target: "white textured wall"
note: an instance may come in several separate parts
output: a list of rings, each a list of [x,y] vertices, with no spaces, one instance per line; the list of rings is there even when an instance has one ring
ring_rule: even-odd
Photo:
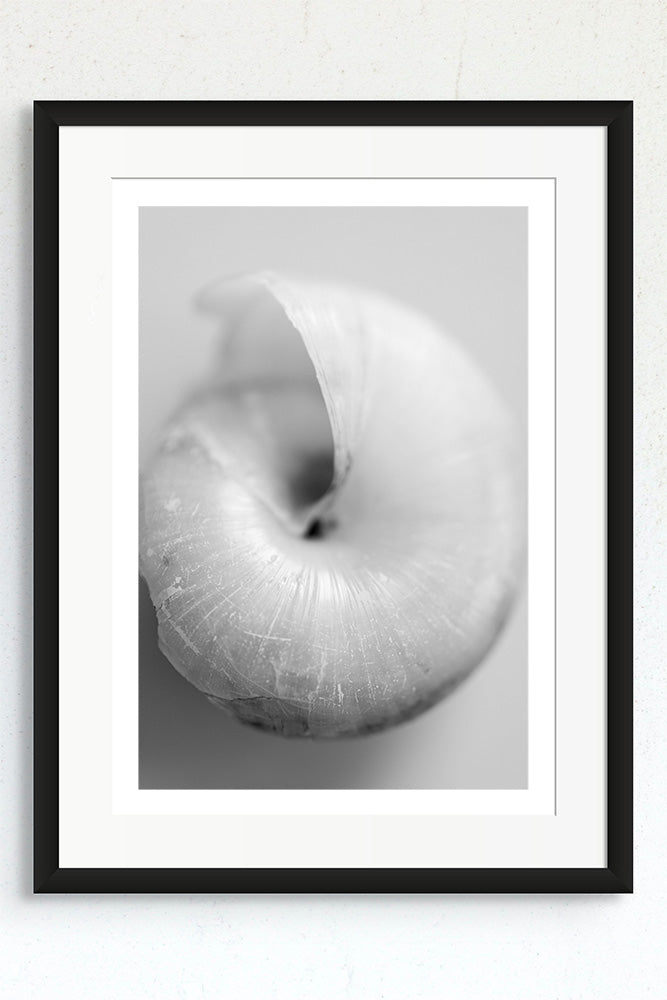
[[[663,0],[613,0],[609,3],[542,0],[479,0],[470,3],[429,0],[284,0],[61,2],[4,0],[0,8],[0,296],[0,400],[3,449],[0,458],[0,796],[0,977],[6,997],[89,998],[301,997],[596,998],[664,996],[667,875],[665,612],[666,540],[665,446],[666,122],[664,59],[667,31]],[[636,894],[632,897],[234,897],[33,897],[30,893],[30,419],[30,103],[33,98],[194,99],[452,99],[632,99],[636,100],[637,417]]]

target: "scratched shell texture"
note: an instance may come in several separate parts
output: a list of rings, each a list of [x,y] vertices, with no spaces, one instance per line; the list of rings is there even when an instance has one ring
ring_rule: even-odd
[[[141,482],[141,568],[156,608],[161,648],[174,667],[218,705],[244,721],[285,735],[338,736],[374,730],[413,716],[442,697],[479,663],[501,627],[513,597],[522,545],[512,427],[494,391],[453,342],[422,317],[394,303],[365,293],[261,275],[207,290],[201,301],[222,322],[222,349],[209,385],[175,416]],[[314,517],[333,527],[322,539],[302,537]]]

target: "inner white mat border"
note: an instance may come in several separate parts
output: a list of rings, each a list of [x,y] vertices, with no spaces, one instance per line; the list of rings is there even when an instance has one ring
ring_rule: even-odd
[[[61,741],[61,865],[81,867],[460,866],[597,866],[604,862],[604,537],[599,525],[604,503],[604,129],[249,129],[61,128]],[[141,791],[137,789],[136,692],[137,207],[152,204],[529,205],[530,234],[530,662],[542,668],[530,674],[530,786],[526,792],[444,791]],[[553,519],[554,251],[554,177],[558,186],[558,400],[558,442],[558,553],[559,585],[558,736],[558,812],[554,812],[554,683],[543,662],[554,653]],[[274,175],[313,165],[312,131],[321,135],[318,170],[330,179],[243,179],[262,162]],[[492,148],[500,161],[514,154],[513,180],[455,180],[432,177],[437,173],[466,177],[489,165]],[[331,178],[335,166],[352,175],[397,173],[405,156],[405,132],[409,132],[411,175],[428,173],[432,179]],[[88,448],[90,502],[72,504],[72,485],[81,479],[81,448]],[[89,593],[81,594],[81,573],[89,572],[90,541],[94,537],[99,579]],[[161,173],[193,177],[204,166],[219,179],[155,180]],[[587,386],[586,412],[571,404],[582,382]],[[589,608],[586,623],[572,615],[577,599]],[[563,643],[578,653],[571,662],[562,658]],[[561,600],[563,572],[568,586],[564,609]],[[576,324],[565,327],[562,316],[576,316]],[[337,155],[328,158],[334,131]],[[416,859],[412,836],[421,843]]]

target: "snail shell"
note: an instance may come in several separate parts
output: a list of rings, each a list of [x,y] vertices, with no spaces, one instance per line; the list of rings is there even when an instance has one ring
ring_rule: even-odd
[[[222,347],[208,383],[175,414],[141,479],[140,565],[157,612],[160,647],[177,670],[215,703],[240,720],[285,735],[331,737],[377,730],[414,716],[443,697],[482,660],[506,619],[517,584],[523,545],[523,520],[515,437],[510,417],[492,387],[453,340],[413,310],[365,291],[293,280],[264,273],[214,285],[203,293],[199,303],[222,324]]]

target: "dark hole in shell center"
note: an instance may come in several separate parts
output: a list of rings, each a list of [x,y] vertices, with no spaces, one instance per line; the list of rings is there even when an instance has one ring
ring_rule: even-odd
[[[336,523],[335,518],[324,516],[314,518],[307,528],[303,536],[305,539],[314,540],[319,540],[324,538],[336,528]]]

